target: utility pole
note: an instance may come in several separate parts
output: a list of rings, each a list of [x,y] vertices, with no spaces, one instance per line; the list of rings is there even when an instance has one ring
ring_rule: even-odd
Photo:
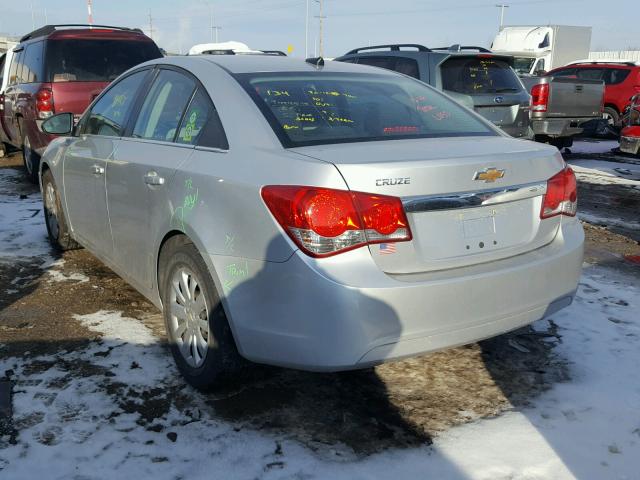
[[[507,4],[497,4],[494,6],[501,9],[500,18],[500,29],[502,29],[504,22],[504,14],[505,8],[509,8],[509,5]]]
[[[91,25],[93,24],[92,5],[92,0],[87,0],[88,21],[88,24]]]
[[[218,32],[221,27],[216,25],[215,26],[214,17],[214,8],[212,3],[209,4],[210,8],[210,21],[211,37],[211,41],[217,43],[218,43]]]
[[[305,28],[305,58],[309,58],[308,51],[308,41],[309,19],[309,8],[310,0],[306,0],[306,7]]]
[[[31,6],[32,27],[32,30],[35,30],[35,16],[34,11],[33,0],[31,0],[30,4]]]
[[[149,12],[148,16],[149,22],[149,36],[153,41],[153,32],[155,31],[153,27],[153,23],[151,11],[150,9]]]
[[[323,20],[327,17],[323,15],[323,6],[324,0],[315,0],[319,5],[320,8],[319,15],[315,17],[319,19],[319,56],[324,58],[323,27]]]

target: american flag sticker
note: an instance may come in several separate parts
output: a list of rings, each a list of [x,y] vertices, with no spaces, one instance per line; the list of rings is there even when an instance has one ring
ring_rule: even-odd
[[[396,253],[396,245],[393,243],[383,243],[379,244],[379,250],[381,254],[389,254]]]

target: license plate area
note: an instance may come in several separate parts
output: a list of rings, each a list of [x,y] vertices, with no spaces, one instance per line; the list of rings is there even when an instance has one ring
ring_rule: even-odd
[[[533,215],[532,199],[527,200],[477,208],[416,213],[412,215],[415,231],[414,237],[422,260],[430,262],[460,257],[488,254],[499,250],[508,249],[531,242],[536,234],[538,223]]]
[[[476,111],[486,119],[499,126],[505,125],[509,125],[515,121],[515,116],[514,109],[510,106],[502,106],[500,107],[477,107]],[[518,105],[516,107],[516,114]]]
[[[496,231],[495,226],[495,216],[486,216],[479,218],[464,220],[462,222],[464,238],[470,239],[495,235]]]

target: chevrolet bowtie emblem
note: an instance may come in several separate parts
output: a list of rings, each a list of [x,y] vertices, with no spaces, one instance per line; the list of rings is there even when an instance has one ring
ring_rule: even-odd
[[[478,180],[483,181],[486,183],[490,183],[494,182],[498,179],[503,178],[505,174],[505,170],[501,169],[497,169],[493,167],[491,167],[475,173],[474,180]]]

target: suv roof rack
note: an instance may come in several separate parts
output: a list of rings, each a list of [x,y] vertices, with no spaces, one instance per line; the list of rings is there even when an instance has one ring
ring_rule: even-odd
[[[580,60],[571,62],[566,65],[591,64],[595,65],[600,64],[615,64],[631,66],[639,66],[640,62],[630,60],[626,60],[622,59],[621,60],[611,59],[589,59],[585,60]]]
[[[432,50],[422,45],[416,44],[388,44],[384,45],[380,45],[363,47],[357,48],[347,52],[347,55],[354,54],[367,50],[385,49],[386,47],[392,51],[400,51],[401,48],[414,48],[421,52],[429,52]]]
[[[484,47],[454,44],[448,47],[442,47],[434,48],[434,50],[444,50],[452,52],[459,52],[465,50],[475,50],[479,52],[486,53],[492,53],[491,50]]]
[[[48,35],[60,29],[87,28],[85,29],[101,28],[105,28],[126,31],[143,34],[142,30],[138,28],[118,27],[118,26],[82,24],[53,24],[51,25],[46,25],[27,34],[20,38],[20,43],[29,39]]]
[[[284,52],[276,50],[270,50],[248,51],[237,51],[233,49],[211,49],[209,50],[204,50],[199,54],[206,55],[257,55],[280,56],[287,56]]]
[[[260,52],[264,53],[262,54],[277,56],[287,56],[287,54],[285,52],[277,50],[261,50]]]

